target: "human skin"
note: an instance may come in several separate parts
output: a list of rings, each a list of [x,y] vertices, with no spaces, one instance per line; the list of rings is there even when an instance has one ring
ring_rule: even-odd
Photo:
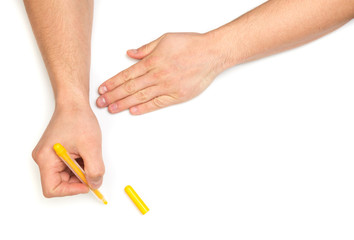
[[[156,40],[137,49],[128,50],[127,55],[141,61],[124,70],[101,84],[98,90],[100,94],[96,102],[98,107],[107,107],[109,112],[116,113],[129,109],[131,114],[136,115],[147,113],[165,107],[192,99],[206,89],[219,73],[233,66],[299,46],[318,38],[340,27],[354,17],[354,0],[270,0],[222,27],[203,34],[193,33],[167,33]]]
[[[271,0],[226,25],[204,34],[190,33],[169,33],[138,49],[127,51],[129,56],[141,61],[118,74],[101,85],[98,91],[103,95],[96,101],[99,106],[108,108],[110,112],[114,113],[129,109],[132,114],[141,114],[191,99],[203,91],[219,73],[232,66],[301,45],[334,30],[353,18],[353,1],[346,0]],[[62,143],[74,158],[82,157],[89,184],[94,188],[101,186],[104,169],[101,150],[101,132],[95,116],[90,108],[88,95],[89,87],[90,50],[93,8],[93,0],[24,0],[27,12],[51,81],[55,98],[55,110],[48,126],[39,142],[33,151],[33,158],[39,166],[44,197],[50,197],[71,195],[88,192],[88,187],[78,181],[55,154],[52,148],[55,143]],[[102,105],[102,97],[105,101]]]
[[[97,189],[101,184],[105,170],[101,150],[101,131],[96,118],[89,105],[89,87],[90,55],[91,35],[93,12],[93,0],[23,0],[39,47],[50,78],[55,98],[55,109],[50,122],[37,145],[33,151],[32,155],[40,170],[43,193],[45,197],[53,197],[71,195],[88,192],[89,188],[78,180],[54,152],[53,147],[54,143],[61,143],[68,151],[73,158],[82,158],[88,182],[93,189]]]

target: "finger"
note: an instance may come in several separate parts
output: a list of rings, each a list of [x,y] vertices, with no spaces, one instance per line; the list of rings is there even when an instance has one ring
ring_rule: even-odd
[[[57,192],[55,191],[56,187],[60,185],[62,181],[62,176],[59,174],[66,169],[66,166],[50,148],[43,148],[36,151],[33,157],[39,167],[43,194],[44,196],[49,198],[58,196]]]
[[[93,144],[87,144],[79,148],[80,155],[83,159],[85,168],[86,178],[90,187],[94,189],[98,189],[102,183],[105,170],[104,164],[103,162],[101,149],[101,145]]]
[[[165,96],[161,96],[154,98],[151,100],[147,102],[130,108],[130,113],[134,115],[139,115],[154,111],[177,103],[176,99],[170,96],[169,96],[163,95]]]
[[[149,61],[141,61],[120,72],[100,85],[98,91],[101,95],[107,92],[112,90],[118,86],[119,86],[125,82],[138,77],[146,73],[149,69]]]
[[[40,169],[43,194],[46,198],[65,196],[74,195],[84,193],[88,193],[89,189],[86,184],[75,182],[70,184],[70,174],[63,170],[61,166],[55,167],[48,165],[43,165]],[[58,156],[53,156],[56,157]]]
[[[70,183],[80,183],[81,181],[74,175],[70,176],[70,179],[67,181]]]
[[[75,182],[69,183],[71,182],[61,182],[54,190],[56,198],[57,197],[64,196],[68,196],[86,193],[90,192],[89,191],[89,189],[87,185],[82,183]]]
[[[152,52],[161,40],[165,35],[164,35],[149,43],[144,45],[137,49],[131,49],[127,51],[128,56],[135,59],[142,59],[144,58]]]
[[[147,102],[160,95],[161,95],[161,92],[157,86],[153,86],[141,90],[130,96],[111,104],[108,108],[109,112],[113,113],[117,113],[130,108],[136,105],[138,105]]]
[[[100,107],[105,107],[115,102],[127,97],[143,89],[153,85],[156,83],[155,78],[151,77],[148,73],[144,75],[135,79],[130,80],[119,86],[113,90],[102,95],[97,99],[97,105]]]
[[[67,171],[68,170],[70,169],[65,169],[64,171],[59,173],[61,177],[61,180],[65,182],[68,182],[70,179],[71,175],[72,174]]]
[[[54,191],[56,196],[67,196],[80,194],[89,192],[89,189],[87,185],[80,182],[78,178],[75,176],[71,176],[66,172],[64,171],[60,173],[61,181],[61,183],[57,186],[55,187]]]

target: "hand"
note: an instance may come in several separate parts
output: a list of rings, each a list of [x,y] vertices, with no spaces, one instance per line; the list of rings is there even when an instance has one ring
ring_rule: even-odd
[[[141,59],[141,61],[119,73],[115,76],[103,83],[99,88],[100,97],[96,101],[97,107],[108,107],[109,112],[113,113],[117,113],[130,108],[130,113],[135,115],[147,113],[158,109],[189,100],[198,95],[207,88],[216,76],[221,72],[220,61],[218,61],[218,53],[212,41],[206,34],[188,33],[174,33],[172,34],[166,34],[154,41],[137,49],[127,51],[127,54],[134,59]]]
[[[96,189],[101,185],[104,172],[104,166],[101,151],[101,132],[96,118],[89,106],[69,109],[60,107],[56,109],[48,126],[39,142],[33,151],[32,155],[40,170],[43,193],[45,197],[54,197],[86,193],[90,190],[85,184],[81,183],[77,177],[71,172],[57,155],[53,149],[54,143],[61,143],[67,150],[73,159],[82,158],[87,180],[92,188]]]

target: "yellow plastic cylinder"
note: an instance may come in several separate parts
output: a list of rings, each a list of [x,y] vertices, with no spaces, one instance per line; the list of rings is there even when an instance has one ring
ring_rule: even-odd
[[[53,148],[60,159],[64,160],[63,161],[68,167],[76,176],[80,181],[88,186],[88,184],[87,180],[85,176],[85,172],[84,171],[75,160],[72,159],[67,151],[61,144],[58,143],[53,146]],[[99,190],[95,189],[92,189],[90,186],[90,190],[105,204],[107,204],[107,202]]]
[[[129,185],[127,186],[126,186],[124,190],[140,211],[143,215],[149,211],[149,209],[145,203],[142,200],[132,187]]]

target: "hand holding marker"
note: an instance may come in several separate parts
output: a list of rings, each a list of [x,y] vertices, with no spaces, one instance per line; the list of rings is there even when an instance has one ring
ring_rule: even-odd
[[[60,158],[82,183],[86,184],[95,195],[105,204],[107,204],[106,200],[100,192],[100,191],[96,189],[92,189],[88,184],[84,171],[76,161],[72,159],[66,150],[61,144],[57,143],[53,147],[56,153]],[[126,186],[125,191],[143,215],[149,211],[149,209],[146,205],[130,185]]]
[[[107,204],[107,202],[99,190],[95,189],[92,189],[88,184],[87,180],[85,176],[85,172],[84,171],[76,161],[72,159],[66,150],[61,144],[57,143],[53,147],[56,153],[60,158],[67,166],[76,176],[82,183],[86,184],[95,195],[105,204]]]

